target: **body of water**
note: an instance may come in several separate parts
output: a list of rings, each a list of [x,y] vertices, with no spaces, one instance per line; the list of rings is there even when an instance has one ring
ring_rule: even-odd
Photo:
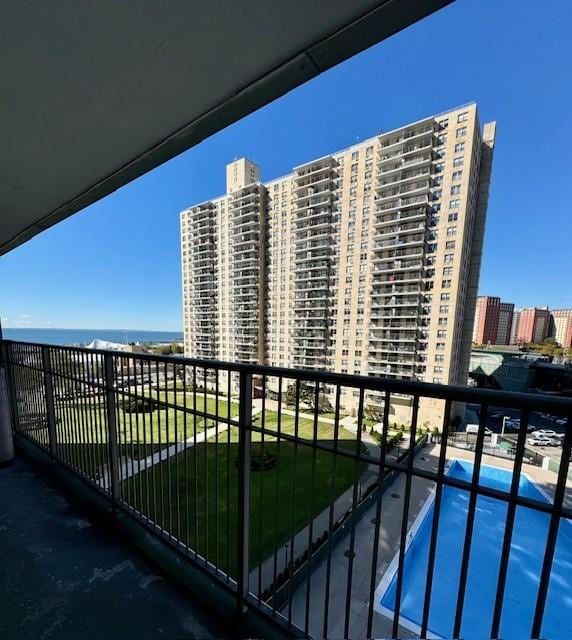
[[[516,510],[499,637],[506,639],[529,638],[531,629],[550,518],[548,514],[519,505]],[[480,495],[477,500],[461,632],[461,638],[478,639],[490,637],[491,626],[507,511],[507,502]],[[429,622],[429,629],[435,637],[448,638],[452,636],[469,499],[468,491],[444,486],[440,513]],[[572,613],[572,527],[568,521],[563,521],[560,526],[544,615],[541,638],[569,638]],[[411,629],[418,629],[422,618],[429,549],[434,508],[432,504],[416,532],[405,557],[401,613],[403,622]],[[482,484],[509,493],[511,480],[511,471],[482,465],[479,479]],[[520,475],[519,494],[537,501],[547,501],[545,496],[526,476]],[[449,470],[450,476],[471,482],[473,463],[455,460]],[[382,608],[393,611],[395,600],[396,574],[381,598]]]
[[[17,341],[57,345],[86,345],[97,339],[118,343],[130,343],[135,342],[146,343],[183,342],[183,332],[130,330],[80,329],[46,329],[4,328],[3,335],[5,339]]]

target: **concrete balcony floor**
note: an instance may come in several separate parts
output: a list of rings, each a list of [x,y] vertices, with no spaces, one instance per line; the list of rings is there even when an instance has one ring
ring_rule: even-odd
[[[223,627],[119,539],[90,521],[82,511],[61,494],[53,482],[29,463],[19,458],[15,463],[0,469],[0,637],[5,638],[74,638],[91,639],[128,637],[145,638],[198,638],[229,637],[229,630]]]

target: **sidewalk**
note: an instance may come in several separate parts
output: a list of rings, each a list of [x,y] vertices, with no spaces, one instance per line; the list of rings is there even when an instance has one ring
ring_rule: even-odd
[[[219,422],[218,427],[211,427],[197,434],[196,438],[193,436],[162,449],[143,459],[133,459],[126,456],[120,459],[120,463],[119,476],[121,481],[126,480],[135,475],[180,453],[186,449],[190,448],[207,440],[218,433],[219,435],[225,433],[230,426],[225,422]],[[107,488],[110,483],[108,465],[104,465],[99,483],[102,488]],[[260,408],[254,408],[251,414],[255,415],[260,412]]]
[[[293,544],[289,541],[277,549],[276,568],[276,576],[284,570],[289,562],[301,557],[311,544],[309,537],[310,526],[309,524],[295,534]],[[250,590],[258,594],[270,587],[274,580],[274,554],[263,562],[261,566],[251,570],[249,577]],[[352,507],[353,501],[353,485],[335,500],[333,508],[333,523],[338,520]],[[330,506],[316,516],[313,521],[313,541],[329,530]],[[368,486],[377,479],[377,475],[369,467],[358,479],[358,504],[362,494]],[[293,559],[291,556],[293,548]]]

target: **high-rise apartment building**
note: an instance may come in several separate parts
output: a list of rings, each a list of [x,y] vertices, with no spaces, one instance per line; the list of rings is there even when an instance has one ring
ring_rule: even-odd
[[[473,328],[473,342],[479,344],[495,344],[496,340],[499,321],[499,315],[501,302],[499,297],[485,296],[479,296],[476,301],[474,327]]]
[[[482,344],[488,344],[507,345],[510,341],[514,304],[510,303],[502,302],[499,297],[485,296],[479,296],[476,303],[474,327],[473,328],[473,343]]]
[[[481,132],[475,103],[370,138],[353,146],[295,167],[290,174],[261,184],[258,166],[244,158],[227,165],[227,193],[181,212],[185,352],[191,356],[417,380],[466,384],[496,125],[488,122]],[[358,402],[352,392],[342,399],[348,410]],[[443,409],[438,402],[423,409],[436,415]]]
[[[549,334],[565,349],[572,347],[572,309],[563,309],[559,310],[554,310],[550,311],[550,329]]]
[[[518,343],[518,333],[520,317],[520,310],[514,310],[512,317],[512,324],[511,328],[509,344],[514,345]]]
[[[510,340],[512,329],[512,325],[514,310],[514,303],[501,302],[499,308],[498,324],[496,336],[495,344],[500,345],[506,345],[510,344]]]
[[[536,308],[525,308],[520,310],[516,342],[527,343],[539,343],[548,335],[550,315],[548,308]]]

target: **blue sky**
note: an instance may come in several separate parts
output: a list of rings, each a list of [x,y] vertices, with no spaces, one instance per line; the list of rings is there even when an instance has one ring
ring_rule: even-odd
[[[350,60],[236,124],[8,254],[0,259],[0,312],[5,326],[116,328],[180,330],[181,326],[179,211],[196,202],[221,194],[224,189],[224,165],[244,154],[260,164],[264,181],[289,172],[296,164],[349,145],[355,141],[473,100],[478,103],[481,121],[497,119],[497,141],[480,286],[481,294],[498,295],[521,306],[572,307],[571,208],[567,194],[572,174],[572,131],[570,79],[572,4],[566,0],[549,2],[549,7],[534,0],[458,0],[452,6]]]

